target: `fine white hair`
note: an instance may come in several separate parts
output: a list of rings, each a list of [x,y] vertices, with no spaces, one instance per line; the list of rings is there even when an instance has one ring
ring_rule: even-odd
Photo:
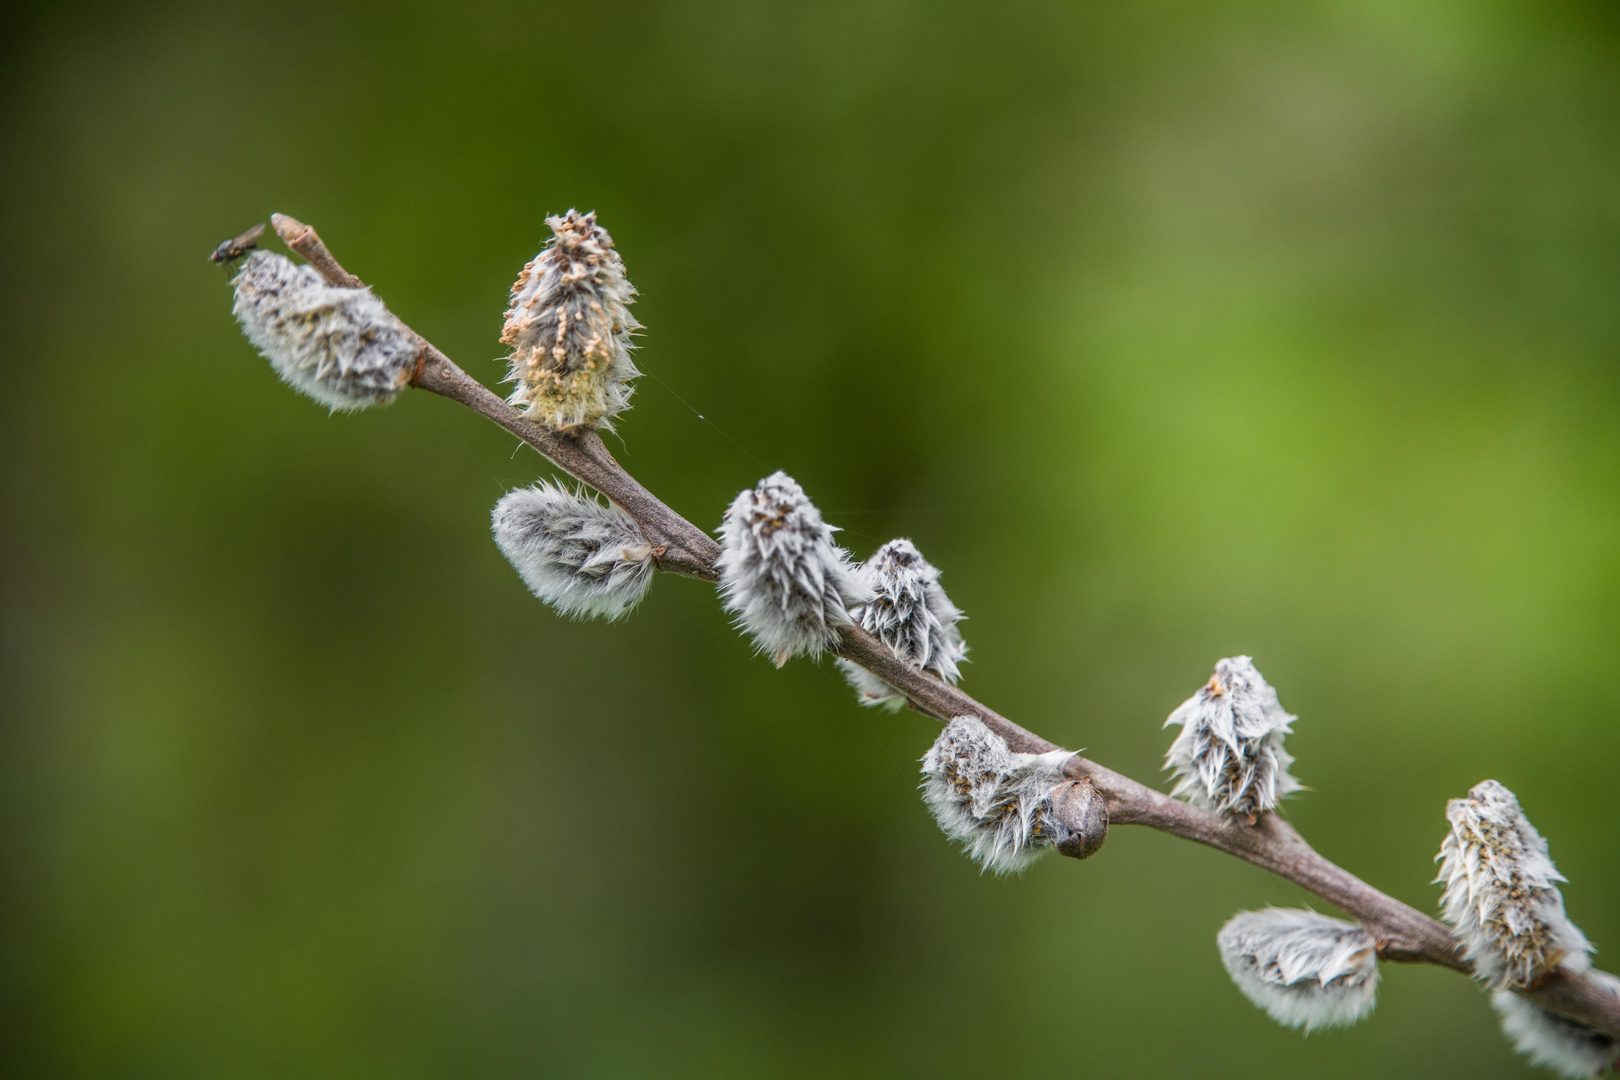
[[[518,384],[507,400],[552,429],[565,430],[583,425],[613,430],[612,417],[628,408],[633,379],[640,374],[631,360],[632,333],[641,327],[628,310],[636,295],[609,233],[597,224],[595,212],[581,214],[571,208],[566,214],[545,219],[554,236],[536,258],[527,263],[513,287],[500,341],[512,347],[507,381]]]
[[[1165,766],[1177,779],[1172,795],[1232,817],[1251,819],[1276,806],[1280,799],[1302,787],[1287,770],[1294,760],[1282,746],[1294,718],[1281,707],[1276,691],[1268,684],[1247,655],[1219,660],[1209,681],[1170,715],[1164,726],[1180,725],[1182,729],[1168,752]]]
[[[1282,1025],[1309,1032],[1315,1029],[1350,1026],[1374,1010],[1379,973],[1374,939],[1362,926],[1306,910],[1267,908],[1259,911],[1243,912],[1229,920],[1216,936],[1223,963],[1235,984],[1248,999]]]
[[[600,617],[610,621],[626,616],[646,595],[654,570],[652,548],[632,518],[618,506],[604,504],[582,492],[571,492],[553,483],[545,482],[511,491],[496,504],[491,517],[495,542],[534,594],[564,616],[576,618]]]
[[[847,553],[833,542],[834,527],[828,525],[797,483],[780,470],[738,495],[727,511],[719,531],[723,549],[716,563],[726,609],[736,614],[739,625],[751,635],[758,648],[780,666],[793,655],[821,653],[838,642],[838,628],[853,625],[849,609],[867,599],[867,593],[850,564]]]
[[[984,869],[999,874],[1020,872],[1057,842],[1062,829],[1051,808],[1055,790],[1066,781],[1061,768],[1072,753],[1063,749],[1037,755],[1012,752],[1005,740],[976,717],[961,716],[948,723],[922,761],[923,797],[942,831]]]
[[[885,643],[897,658],[918,669],[929,671],[951,685],[960,678],[959,666],[968,650],[956,625],[966,616],[951,601],[939,581],[940,571],[926,560],[909,539],[894,539],[885,544],[856,571],[872,598],[850,610],[857,624]],[[839,660],[839,666],[863,705],[879,705],[896,709],[904,704],[905,696],[878,677],[850,661]]]
[[[1500,1017],[1502,1030],[1518,1052],[1527,1056],[1530,1061],[1573,1080],[1598,1076],[1620,1064],[1620,1041],[1578,1022],[1546,1010],[1507,989],[1498,989],[1492,993],[1492,1003]],[[1620,979],[1606,972],[1588,968],[1585,977],[1613,997],[1620,999]]]
[[[248,339],[265,356],[286,383],[336,412],[390,403],[413,377],[423,343],[367,288],[346,288],[329,285],[316,271],[272,252],[254,251],[233,280],[235,291],[234,313]]]
[[[1466,798],[1449,800],[1446,814],[1451,826],[1437,858],[1441,865],[1436,881],[1445,885],[1441,911],[1464,945],[1464,956],[1473,964],[1475,977],[1493,987],[1525,987],[1543,974],[1564,964],[1584,966],[1592,945],[1565,914],[1563,898],[1555,883],[1566,880],[1551,861],[1547,843],[1525,816],[1513,792],[1492,779],[1473,787]]]

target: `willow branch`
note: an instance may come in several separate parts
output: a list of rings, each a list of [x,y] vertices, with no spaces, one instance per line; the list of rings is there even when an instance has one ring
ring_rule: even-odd
[[[1379,943],[1379,956],[1388,961],[1430,963],[1471,975],[1456,938],[1444,924],[1383,893],[1317,853],[1286,820],[1270,811],[1249,825],[1175,799],[1075,753],[1064,765],[1069,779],[1089,782],[1104,799],[1110,823],[1143,825],[1214,848],[1269,871],[1340,908],[1361,922]],[[656,498],[617,463],[595,431],[556,432],[529,420],[469,375],[423,338],[414,385],[459,402],[517,436],[563,470],[627,510],[654,545],[659,569],[715,582],[719,545],[707,534]],[[859,627],[844,628],[838,653],[903,692],[915,709],[943,722],[958,716],[976,716],[1021,753],[1046,753],[1059,747],[1000,715],[953,686],[898,660],[886,646]],[[1543,1007],[1620,1039],[1620,1002],[1580,975],[1558,970],[1520,993]],[[362,280],[343,269],[310,226],[278,213],[271,218],[280,237],[332,285],[363,288]]]

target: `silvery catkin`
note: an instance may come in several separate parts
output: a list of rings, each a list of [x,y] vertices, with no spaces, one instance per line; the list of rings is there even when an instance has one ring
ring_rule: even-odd
[[[1349,1026],[1368,1015],[1375,1005],[1378,976],[1376,942],[1361,925],[1325,916],[1308,910],[1269,908],[1236,915],[1221,930],[1216,938],[1224,966],[1243,994],[1280,1024],[1308,1032],[1317,1028]]]
[[[1179,725],[1183,728],[1167,754],[1166,766],[1178,780],[1171,794],[1223,814],[1252,822],[1262,812],[1273,809],[1282,797],[1301,788],[1299,782],[1287,771],[1294,759],[1283,749],[1283,740],[1295,718],[1281,708],[1276,691],[1266,682],[1247,655],[1219,660],[1209,681],[1170,715],[1164,726]]]
[[[1492,1003],[1499,1015],[1502,1029],[1516,1050],[1532,1062],[1573,1080],[1596,1077],[1620,1065],[1620,1041],[1576,1021],[1551,1012],[1507,989],[1498,989],[1492,993]],[[1603,971],[1588,968],[1584,973],[1587,980],[1612,997],[1620,1000],[1620,978]]]
[[[1053,811],[1053,795],[1066,780],[1062,768],[1072,752],[1061,749],[1038,755],[1012,752],[1005,740],[976,717],[961,716],[948,723],[922,761],[924,799],[942,831],[985,869],[1000,874],[1019,872],[1059,841],[1063,830]]]
[[[390,403],[413,377],[423,344],[368,288],[343,288],[328,284],[316,271],[272,252],[254,251],[233,281],[235,293],[234,313],[248,339],[266,357],[285,382],[336,412]]]
[[[1591,946],[1565,913],[1562,895],[1555,882],[1566,880],[1552,863],[1546,841],[1528,821],[1512,791],[1492,779],[1474,786],[1466,798],[1449,800],[1446,813],[1451,828],[1436,859],[1442,864],[1436,881],[1446,884],[1441,907],[1446,921],[1454,927],[1478,979],[1495,988],[1527,986],[1543,974],[1563,965],[1584,968]]]
[[[716,564],[726,609],[736,614],[739,625],[751,635],[760,651],[770,656],[779,667],[795,654],[816,655],[837,643],[840,628],[853,624],[849,609],[865,600],[868,594],[849,564],[848,553],[833,543],[833,531],[796,481],[780,470],[737,496],[727,511],[719,531],[723,548]]]
[[[554,235],[543,250],[526,265],[512,288],[500,342],[512,346],[507,380],[517,384],[508,402],[551,429],[564,430],[585,426],[613,430],[612,417],[628,408],[632,389],[629,381],[640,374],[631,360],[632,333],[641,327],[628,310],[636,295],[609,234],[597,223],[595,214],[572,211],[545,219]]]
[[[601,617],[610,621],[628,614],[646,594],[655,568],[652,548],[633,519],[620,507],[604,504],[580,491],[572,492],[546,481],[513,491],[499,500],[492,514],[492,531],[497,545],[536,596],[569,618]]]
[[[960,676],[959,666],[968,651],[957,625],[964,617],[939,583],[940,571],[927,561],[909,539],[894,539],[885,544],[855,572],[872,597],[850,611],[857,624],[881,640],[898,659],[954,685]],[[899,708],[905,702],[905,695],[855,663],[842,659],[837,662],[862,704]]]

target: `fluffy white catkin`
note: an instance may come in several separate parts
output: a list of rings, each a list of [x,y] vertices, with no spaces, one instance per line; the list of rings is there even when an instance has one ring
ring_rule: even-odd
[[[1294,760],[1284,749],[1283,741],[1295,718],[1282,709],[1276,691],[1266,682],[1247,655],[1219,660],[1210,681],[1171,714],[1164,726],[1179,725],[1183,728],[1167,753],[1166,766],[1178,779],[1172,795],[1230,816],[1252,821],[1260,813],[1274,808],[1282,797],[1302,787],[1287,770]]]
[[[1305,910],[1269,908],[1236,915],[1220,930],[1217,940],[1223,963],[1240,992],[1280,1024],[1309,1032],[1315,1029],[1353,1025],[1374,1009],[1379,975],[1374,939],[1362,926]]]
[[[518,384],[508,401],[549,427],[562,431],[584,425],[612,430],[612,417],[628,408],[632,379],[640,374],[631,360],[632,333],[641,327],[627,309],[636,295],[609,234],[596,223],[595,213],[581,214],[571,209],[565,215],[546,218],[554,237],[532,262],[527,263],[514,285],[500,341],[512,347],[507,381]]]
[[[867,599],[867,593],[848,561],[848,553],[833,543],[834,528],[826,524],[798,484],[780,470],[737,496],[727,511],[719,531],[723,550],[716,563],[725,606],[779,668],[792,655],[819,653],[837,643],[839,627],[852,625],[849,609]]]
[[[535,595],[563,615],[576,618],[599,617],[612,621],[625,615],[637,605],[648,590],[654,570],[653,550],[634,521],[621,509],[546,481],[510,492],[497,503],[492,514],[492,531],[497,545]]]
[[[1565,914],[1563,898],[1555,882],[1566,880],[1552,863],[1546,842],[1526,818],[1511,790],[1491,779],[1472,787],[1467,798],[1449,800],[1446,811],[1451,828],[1436,859],[1442,864],[1436,881],[1444,883],[1443,914],[1464,944],[1464,956],[1473,963],[1475,976],[1492,987],[1523,987],[1562,964],[1583,968],[1592,947]]]
[[[235,291],[234,313],[246,337],[269,361],[285,382],[336,412],[390,403],[414,375],[422,342],[369,290],[333,287],[310,267],[297,265],[278,253],[254,252],[233,280]]]
[[[1493,992],[1492,1003],[1500,1017],[1503,1031],[1517,1051],[1527,1056],[1531,1062],[1574,1080],[1599,1076],[1620,1064],[1620,1041],[1577,1022],[1547,1011],[1509,990],[1500,989]],[[1620,998],[1620,979],[1606,972],[1588,969],[1586,977],[1614,997]]]
[[[959,666],[968,651],[956,624],[965,617],[949,598],[939,583],[940,571],[927,561],[909,539],[894,539],[884,545],[856,571],[873,598],[850,610],[857,624],[887,644],[896,657],[920,669],[932,672],[953,685],[960,678]],[[900,708],[906,697],[862,667],[841,659],[838,663],[862,704]]]
[[[1064,749],[1038,755],[1012,752],[1005,741],[977,718],[965,716],[950,721],[922,760],[923,795],[941,830],[985,869],[1000,874],[1022,871],[1056,842],[1060,827],[1052,812],[1052,795],[1065,780],[1061,766],[1072,754]]]

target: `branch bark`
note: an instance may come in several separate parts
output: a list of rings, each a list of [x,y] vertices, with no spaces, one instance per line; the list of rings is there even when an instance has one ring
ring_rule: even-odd
[[[1431,963],[1471,975],[1460,944],[1443,923],[1379,891],[1317,853],[1289,823],[1273,811],[1263,814],[1252,827],[1173,798],[1076,754],[1064,764],[1067,777],[1090,782],[1104,798],[1110,823],[1143,825],[1212,847],[1276,874],[1336,906],[1363,924],[1379,943],[1380,958],[1390,961]],[[419,335],[423,353],[413,385],[461,403],[519,437],[567,473],[607,496],[634,517],[653,545],[665,548],[657,561],[661,570],[710,581],[719,580],[715,564],[721,548],[709,535],[661,502],[619,465],[593,430],[559,433],[528,420]],[[978,717],[1018,752],[1046,753],[1059,747],[1000,715],[953,686],[898,660],[879,640],[857,627],[845,628],[837,653],[904,692],[914,708],[942,722],[964,714]],[[1519,993],[1542,1007],[1620,1039],[1620,1001],[1580,974],[1558,971]],[[340,265],[310,226],[278,213],[271,220],[282,239],[332,285],[361,289],[365,284]]]

